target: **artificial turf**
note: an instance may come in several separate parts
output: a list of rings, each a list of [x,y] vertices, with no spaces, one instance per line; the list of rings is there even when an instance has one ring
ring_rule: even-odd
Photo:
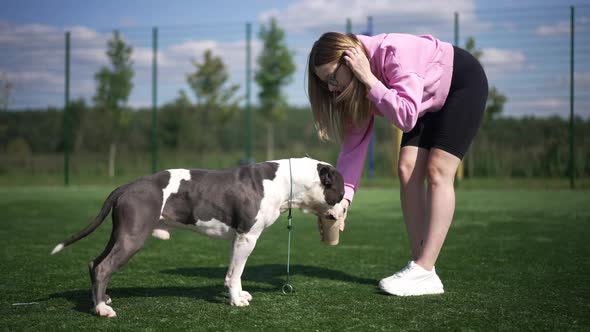
[[[358,192],[349,212],[346,229],[338,246],[330,247],[320,242],[314,218],[298,212],[294,214],[292,239],[291,280],[295,293],[283,295],[279,290],[285,280],[287,256],[287,219],[285,214],[263,233],[247,263],[242,286],[254,296],[249,307],[231,307],[223,282],[229,257],[229,243],[186,231],[174,231],[169,242],[151,238],[142,250],[120,271],[114,275],[107,291],[119,316],[111,320],[93,316],[87,264],[103,250],[110,233],[110,218],[94,233],[55,256],[48,255],[55,245],[81,229],[93,219],[112,187],[100,186],[78,187],[0,187],[1,242],[0,327],[4,330],[201,330],[224,331],[264,330],[274,331],[513,330],[589,330],[590,323],[590,192],[559,190],[476,190],[458,189],[454,222],[436,267],[445,287],[444,295],[404,298],[385,295],[377,290],[377,281],[403,267],[409,258],[408,242],[403,223],[397,190],[364,188]]]

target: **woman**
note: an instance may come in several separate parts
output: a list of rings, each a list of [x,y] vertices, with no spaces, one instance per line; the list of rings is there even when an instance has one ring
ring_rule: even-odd
[[[335,138],[343,142],[337,165],[345,179],[345,195],[342,203],[346,209],[352,201],[358,187],[373,129],[374,115],[384,117],[403,131],[398,167],[401,203],[405,225],[410,239],[412,260],[402,270],[380,281],[379,287],[387,293],[400,296],[435,294],[444,293],[443,286],[434,268],[451,223],[455,207],[454,178],[460,162],[479,128],[485,107],[488,91],[487,78],[479,62],[468,52],[428,35],[386,34],[367,36],[329,32],[321,36],[314,44],[308,59],[308,91],[316,127],[322,140]]]

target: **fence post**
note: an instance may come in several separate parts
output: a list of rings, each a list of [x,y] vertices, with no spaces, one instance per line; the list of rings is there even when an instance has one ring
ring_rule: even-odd
[[[251,94],[251,23],[247,22],[246,25],[246,92],[246,107],[245,111],[246,123],[246,152],[246,158],[245,163],[250,164],[254,162],[252,155],[252,129]]]
[[[570,189],[575,189],[575,174],[576,170],[575,163],[575,151],[574,147],[575,141],[574,130],[575,132],[574,105],[574,34],[575,30],[574,26],[575,8],[576,7],[572,6],[570,8],[570,131]]]
[[[69,104],[69,100],[70,66],[70,33],[71,32],[67,31],[65,37],[65,94],[63,126],[64,144],[64,185],[67,186],[69,185],[70,169],[70,136],[71,132],[70,127]]]
[[[152,158],[152,173],[156,172],[158,168],[158,134],[157,130],[158,126],[157,113],[157,47],[158,31],[157,27],[153,27],[152,40],[153,47],[152,64],[152,128],[151,132]]]

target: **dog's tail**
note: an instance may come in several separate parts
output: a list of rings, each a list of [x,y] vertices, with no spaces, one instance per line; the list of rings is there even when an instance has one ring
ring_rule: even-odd
[[[76,234],[70,237],[61,243],[56,246],[51,253],[51,255],[55,254],[59,252],[69,245],[85,237],[94,231],[104,220],[113,207],[114,203],[124,191],[129,184],[124,185],[119,187],[110,193],[110,194],[104,202],[102,207],[99,213],[96,217],[94,221],[85,228]]]

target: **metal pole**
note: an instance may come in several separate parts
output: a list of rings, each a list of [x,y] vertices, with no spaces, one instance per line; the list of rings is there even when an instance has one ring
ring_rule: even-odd
[[[454,45],[457,46],[459,45],[459,14],[460,13],[456,12],[454,14]]]
[[[70,74],[70,32],[66,31],[65,40],[66,44],[65,47],[65,92],[64,115],[64,159],[64,185],[69,186],[70,168],[70,132],[69,105],[69,96]]]
[[[346,20],[346,26],[345,30],[347,34],[350,33],[352,33],[352,25],[351,20],[352,19],[348,18]]]
[[[570,10],[570,19],[571,23],[570,34],[570,189],[575,189],[575,173],[576,169],[575,164],[575,151],[574,147],[575,141],[574,130],[575,132],[574,120],[574,68],[574,27],[575,7],[571,5]]]
[[[245,112],[246,118],[246,163],[253,163],[252,150],[252,129],[251,94],[251,23],[247,23],[246,26],[246,108]]]
[[[153,27],[153,40],[152,73],[152,131],[151,135],[152,145],[152,173],[156,172],[158,168],[158,136],[157,129],[158,125],[157,114],[157,49],[158,31],[157,27]]]

